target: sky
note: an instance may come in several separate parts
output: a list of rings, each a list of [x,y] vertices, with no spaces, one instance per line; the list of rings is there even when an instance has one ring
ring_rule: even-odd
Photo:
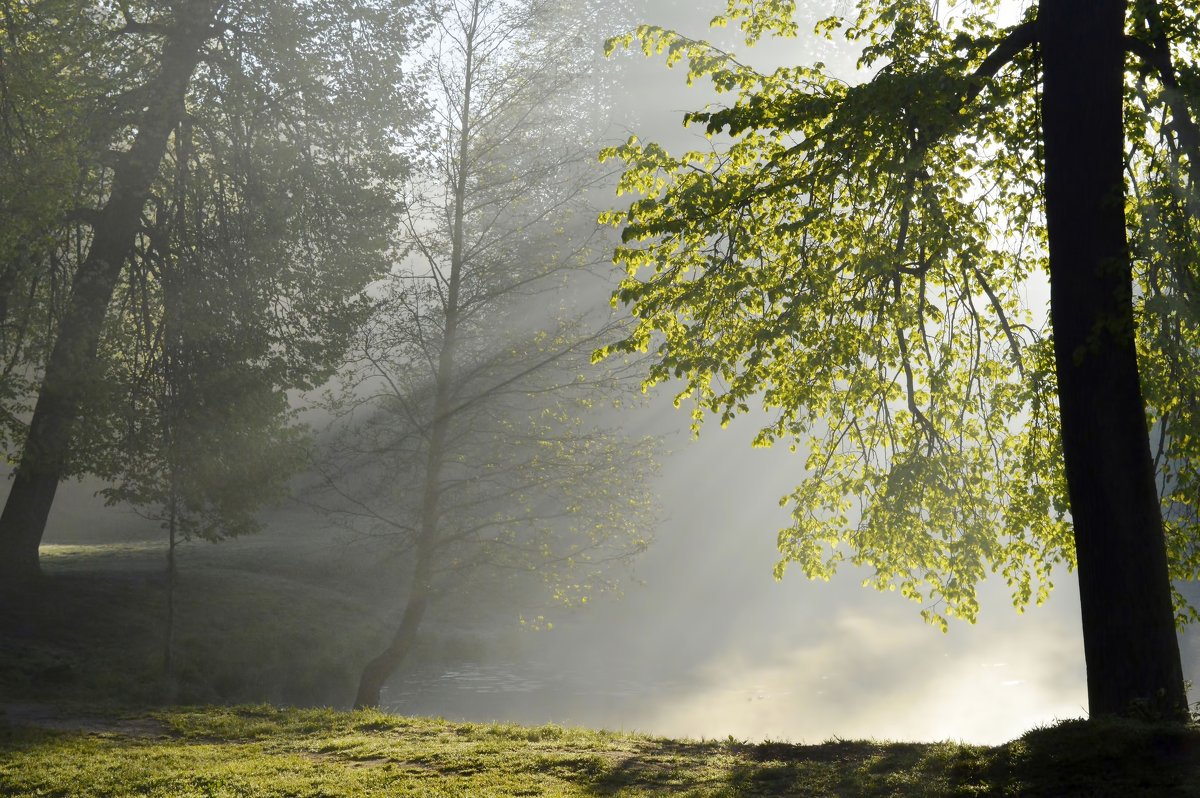
[[[709,424],[698,441],[690,440],[688,412],[671,407],[670,386],[627,420],[630,431],[662,433],[674,453],[665,458],[656,487],[666,517],[636,571],[639,579],[620,601],[601,601],[540,636],[529,647],[537,656],[520,662],[464,663],[461,670],[426,675],[440,689],[392,693],[395,708],[470,718],[593,725],[678,736],[815,742],[838,736],[993,743],[1011,739],[1034,726],[1084,714],[1086,692],[1076,584],[1072,575],[1058,572],[1049,603],[1019,615],[1012,610],[1003,581],[992,577],[982,586],[981,615],[975,626],[956,621],[946,635],[921,620],[917,606],[896,594],[881,594],[860,586],[861,576],[848,569],[829,583],[812,583],[796,572],[774,581],[776,531],[789,520],[777,501],[803,478],[803,457],[781,449],[751,449],[755,418],[742,419],[725,429]],[[681,128],[681,114],[713,99],[701,88],[685,90],[682,69],[666,70],[659,61],[633,56],[619,60],[638,137],[663,142],[673,151],[703,143],[703,135]],[[125,511],[100,512],[90,494],[98,485],[71,483],[52,513],[48,543],[119,534],[119,530],[154,530]],[[645,0],[640,6],[644,20],[707,37],[706,23],[724,4],[713,0]],[[836,69],[852,70],[854,53],[802,40],[766,45],[748,60],[759,66],[818,58]],[[1200,682],[1200,630],[1183,635],[1187,675]]]

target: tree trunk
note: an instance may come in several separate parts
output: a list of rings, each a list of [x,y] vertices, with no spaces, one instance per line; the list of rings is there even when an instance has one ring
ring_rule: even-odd
[[[111,194],[97,217],[92,244],[75,277],[71,297],[48,361],[31,423],[0,522],[0,580],[19,582],[39,576],[38,549],[56,490],[66,471],[72,429],[95,368],[95,357],[105,315],[125,261],[134,246],[141,223],[142,212],[172,132],[183,113],[185,95],[205,41],[212,36],[219,1],[194,1],[179,4],[180,9],[163,46],[159,72],[149,85],[147,105],[131,147],[115,170]]]
[[[451,236],[450,270],[444,307],[445,325],[435,376],[435,393],[431,413],[431,422],[412,584],[403,617],[391,644],[364,668],[355,702],[355,708],[378,707],[382,685],[398,668],[410,649],[432,593],[430,581],[439,538],[442,470],[445,462],[447,436],[450,422],[458,331],[460,292],[465,264],[465,214],[470,167],[471,116],[475,61],[475,37],[479,30],[480,6],[476,1],[472,6],[470,21],[464,33],[464,85],[460,106],[459,138],[456,159]]]
[[[354,704],[354,708],[378,707],[381,699],[382,686],[399,667],[410,652],[428,603],[424,591],[414,588],[409,595],[401,623],[390,645],[365,666],[361,675]]]
[[[1075,531],[1090,715],[1146,714],[1176,717],[1187,706],[1168,577],[1164,535],[1137,363],[1132,298],[1132,269],[1126,237],[1123,168],[1125,145],[1122,119],[1125,58],[1123,36],[1127,0],[1040,0],[1039,37],[1044,62],[1043,131],[1045,150],[1045,193],[1051,276],[1051,307],[1068,492]]]

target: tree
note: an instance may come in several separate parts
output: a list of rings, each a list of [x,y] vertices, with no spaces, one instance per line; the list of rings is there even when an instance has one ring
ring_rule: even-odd
[[[759,74],[705,43],[648,25],[609,44],[661,52],[736,98],[727,106],[686,115],[723,143],[677,157],[635,139],[603,154],[625,162],[621,189],[643,195],[605,219],[625,229],[615,258],[629,271],[616,296],[629,306],[637,324],[631,335],[597,353],[654,349],[648,384],[680,377],[686,397],[727,420],[759,400],[776,418],[754,441],[807,443],[809,475],[790,497],[794,523],[780,532],[778,577],[794,561],[811,577],[828,578],[842,561],[868,568],[866,582],[922,602],[927,620],[976,617],[976,584],[992,570],[1006,577],[1017,609],[1047,597],[1054,563],[1078,567],[1091,714],[1178,715],[1186,705],[1175,625],[1196,614],[1175,596],[1170,579],[1196,577],[1197,400],[1187,389],[1197,372],[1196,205],[1200,159],[1194,115],[1196,33],[1185,5],[1163,0],[1043,0],[1011,28],[996,27],[997,2],[977,2],[945,14],[926,0],[862,0],[852,22],[834,16],[816,25],[827,37],[843,27],[873,75],[851,86],[816,65]],[[765,34],[796,34],[792,0],[732,0],[716,24],[738,23],[750,44]],[[1039,330],[1020,293],[1042,273],[1050,279],[1050,330]],[[1151,454],[1147,425],[1157,429],[1157,453]]]
[[[89,9],[85,16],[113,51],[106,80],[88,100],[105,158],[85,164],[90,190],[82,196],[96,207],[71,208],[87,224],[79,261],[71,265],[68,297],[38,387],[38,397],[0,525],[0,577],[18,581],[38,574],[37,549],[59,480],[113,462],[79,418],[104,424],[104,365],[96,360],[106,332],[114,335],[125,321],[154,317],[112,304],[121,300],[160,301],[169,314],[168,281],[188,270],[186,289],[206,304],[209,341],[198,349],[207,368],[258,369],[259,390],[272,390],[278,400],[261,421],[280,416],[282,390],[311,387],[325,380],[367,307],[361,290],[386,269],[388,241],[380,232],[393,223],[396,181],[404,170],[399,140],[414,114],[404,61],[409,36],[419,32],[407,3],[350,0],[321,6],[263,3],[185,2]],[[220,338],[223,355],[203,349]],[[119,360],[121,347],[103,346]]]
[[[70,428],[82,400],[84,378],[94,357],[105,312],[129,248],[134,243],[142,209],[171,133],[182,115],[186,89],[201,58],[203,44],[215,34],[219,8],[216,2],[183,3],[169,19],[159,23],[165,31],[158,72],[145,84],[145,103],[135,136],[113,175],[112,191],[97,214],[88,254],[74,277],[70,300],[48,360],[25,444],[0,524],[5,578],[13,579],[29,578],[38,572],[37,549],[57,486],[67,468]]]
[[[86,28],[78,0],[30,2],[14,0],[0,4],[0,216],[6,221],[0,239],[0,441],[6,446],[23,433],[21,415],[29,410],[25,401],[30,391],[28,366],[44,363],[44,352],[62,301],[64,276],[62,247],[69,248],[79,223],[71,218],[81,177],[79,164],[92,154],[86,98],[97,82],[92,75],[97,59],[91,53],[104,50]]]
[[[480,568],[537,580],[562,601],[581,604],[612,585],[610,570],[644,549],[650,503],[645,477],[652,464],[650,443],[623,436],[596,421],[600,399],[618,400],[630,386],[613,368],[586,376],[592,349],[613,330],[584,311],[588,292],[577,286],[602,250],[593,212],[581,204],[597,177],[588,142],[596,123],[595,86],[584,80],[596,52],[587,42],[586,7],[561,9],[522,0],[461,0],[446,7],[431,54],[431,86],[436,122],[427,160],[406,200],[403,233],[410,254],[378,290],[377,309],[343,375],[339,443],[325,469],[337,501],[329,506],[360,533],[377,537],[410,568],[395,634],[363,670],[354,704],[376,706],[384,684],[409,654],[431,601],[463,587]]]

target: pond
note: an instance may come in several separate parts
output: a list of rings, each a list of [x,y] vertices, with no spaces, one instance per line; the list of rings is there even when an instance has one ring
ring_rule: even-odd
[[[764,636],[723,643],[721,636],[701,637],[713,650],[689,649],[668,639],[617,642],[603,639],[603,629],[549,646],[537,657],[499,661],[465,661],[439,667],[424,664],[399,674],[383,695],[384,709],[401,714],[432,715],[454,720],[515,722],[528,725],[553,724],[643,732],[672,737],[819,742],[835,737],[929,741],[950,739],[993,744],[1012,739],[1036,725],[1082,715],[1086,699],[1079,673],[1076,636],[1028,624],[1005,635],[960,633],[945,635],[888,618],[848,612],[836,616],[803,641]]]
[[[685,701],[691,688],[687,680],[638,673],[633,670],[566,669],[548,662],[530,661],[466,662],[447,667],[422,666],[401,674],[383,693],[384,708],[400,714],[439,715],[450,719],[482,721],[500,720],[532,725],[551,723],[569,726],[648,730],[646,707],[665,701]]]

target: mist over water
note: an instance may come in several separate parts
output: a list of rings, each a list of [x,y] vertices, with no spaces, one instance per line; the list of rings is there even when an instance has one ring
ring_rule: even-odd
[[[780,449],[750,449],[754,419],[741,419],[726,429],[706,428],[699,441],[688,442],[687,414],[661,401],[647,411],[644,422],[661,430],[674,424],[673,454],[665,458],[657,487],[667,518],[635,571],[644,584],[630,587],[621,601],[603,600],[547,632],[530,633],[523,656],[462,663],[460,667],[418,668],[398,676],[383,702],[394,711],[467,719],[596,726],[674,736],[817,742],[831,737],[915,740],[958,739],[982,743],[1006,741],[1039,724],[1085,715],[1086,691],[1076,589],[1072,575],[1059,573],[1049,604],[1017,616],[1002,582],[992,578],[984,585],[978,624],[953,623],[947,635],[921,621],[918,606],[896,594],[865,589],[849,568],[830,582],[810,582],[798,571],[774,582],[775,533],[788,519],[777,503],[801,475],[802,457]]]
[[[1017,616],[1002,582],[994,576],[983,584],[979,623],[956,622],[946,635],[922,622],[917,604],[863,587],[848,568],[828,583],[812,582],[793,570],[780,583],[772,580],[775,532],[787,519],[777,502],[801,473],[801,458],[782,449],[750,449],[751,418],[733,423],[729,429],[707,428],[699,441],[688,441],[687,413],[658,401],[636,420],[648,428],[676,429],[656,484],[667,518],[656,531],[654,544],[636,564],[636,579],[621,599],[600,598],[546,631],[521,633],[518,651],[475,652],[456,661],[406,666],[383,695],[385,707],[392,711],[467,720],[591,726],[677,736],[818,742],[832,737],[919,740],[958,739],[982,743],[1010,740],[1036,725],[1086,714],[1086,690],[1076,585],[1072,574],[1058,573],[1049,602]],[[112,537],[116,528],[154,538],[158,530],[128,513],[102,508],[79,483],[67,483],[48,544]],[[297,516],[271,521],[263,535],[222,543],[213,553],[288,544]],[[1190,628],[1180,637],[1187,679],[1200,680],[1200,634]],[[498,634],[511,634],[517,627],[515,615]],[[190,554],[184,550],[181,563],[186,575]]]

